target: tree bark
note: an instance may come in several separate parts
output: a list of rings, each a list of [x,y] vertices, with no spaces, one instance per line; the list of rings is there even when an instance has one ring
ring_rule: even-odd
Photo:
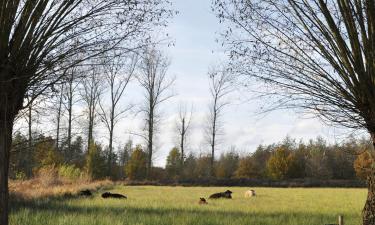
[[[369,174],[367,178],[368,192],[367,199],[364,207],[362,213],[363,225],[375,225],[375,172],[373,168],[370,174]],[[375,148],[375,133],[371,133],[371,137],[373,142],[374,150]]]
[[[15,89],[14,85],[7,82],[2,83],[4,84],[0,84],[0,225],[8,225],[8,217],[9,207],[8,202],[9,198],[8,181],[9,166],[10,152],[12,141],[12,133],[13,125],[15,117],[18,112],[22,103],[23,98],[18,98],[18,93]]]

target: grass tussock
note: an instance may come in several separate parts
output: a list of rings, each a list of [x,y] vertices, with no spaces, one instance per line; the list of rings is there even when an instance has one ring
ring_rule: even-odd
[[[40,176],[31,180],[19,181],[10,180],[9,183],[10,194],[19,198],[26,199],[34,199],[48,197],[52,197],[67,196],[76,195],[80,191],[86,189],[93,190],[97,190],[103,188],[108,188],[112,187],[114,183],[109,180],[94,181],[90,181],[87,179],[82,179],[73,181],[66,179],[60,178],[57,176],[53,177],[53,176]]]

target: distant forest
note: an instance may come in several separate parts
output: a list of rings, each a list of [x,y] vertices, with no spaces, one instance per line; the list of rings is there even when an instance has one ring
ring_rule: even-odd
[[[84,144],[83,139],[79,136],[73,140],[69,148],[65,142],[61,143],[57,150],[55,138],[41,134],[34,134],[31,143],[26,136],[20,133],[15,133],[13,141],[10,170],[10,179],[26,179],[51,173],[62,178],[71,180],[86,179],[91,180],[109,178],[115,180],[130,180],[141,181],[146,179],[155,181],[170,180],[176,181],[186,179],[190,180],[203,179],[235,179],[246,178],[279,180],[313,178],[321,180],[348,180],[363,179],[367,176],[364,169],[371,165],[371,160],[367,152],[371,142],[366,139],[356,139],[352,137],[339,144],[329,144],[321,137],[305,142],[286,137],[282,142],[269,145],[259,145],[252,153],[241,154],[234,149],[229,149],[214,160],[214,172],[212,176],[210,162],[211,154],[203,154],[197,155],[192,152],[182,157],[180,149],[176,147],[170,150],[165,168],[152,167],[150,175],[147,177],[147,151],[140,145],[134,145],[131,140],[109,155],[108,147],[92,142],[88,149]],[[111,157],[111,165],[107,162]]]

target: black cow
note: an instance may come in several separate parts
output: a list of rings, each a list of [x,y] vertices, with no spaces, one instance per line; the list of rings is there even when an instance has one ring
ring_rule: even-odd
[[[103,199],[104,198],[113,198],[122,199],[126,199],[127,197],[121,194],[106,192],[101,195]]]
[[[79,195],[82,196],[88,197],[92,196],[92,194],[90,190],[86,189],[87,190],[83,190],[79,192]]]
[[[216,193],[212,194],[209,198],[211,199],[226,198],[230,199],[232,198],[231,194],[233,193],[229,190],[226,190],[228,191]]]

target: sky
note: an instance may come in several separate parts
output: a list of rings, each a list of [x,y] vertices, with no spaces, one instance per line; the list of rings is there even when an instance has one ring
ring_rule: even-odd
[[[174,8],[180,12],[173,20],[166,31],[174,42],[173,46],[165,49],[166,54],[171,58],[171,64],[169,74],[176,77],[174,88],[175,97],[165,103],[163,113],[164,118],[159,137],[160,146],[156,154],[155,165],[164,166],[168,151],[177,143],[175,137],[173,128],[175,123],[179,104],[193,105],[192,128],[188,143],[189,150],[197,154],[206,153],[210,150],[204,141],[204,126],[209,104],[209,86],[207,73],[210,67],[226,59],[222,46],[216,40],[220,38],[219,34],[222,27],[211,10],[211,0],[174,0]],[[231,97],[232,103],[224,111],[222,119],[224,130],[221,143],[217,148],[218,152],[216,155],[229,150],[231,146],[235,146],[242,154],[254,151],[259,144],[269,144],[280,141],[287,136],[294,138],[307,140],[318,136],[322,136],[331,142],[340,141],[349,131],[326,126],[317,119],[310,118],[312,116],[296,114],[292,111],[276,111],[266,114],[259,115],[259,101],[242,101],[247,98],[246,93],[234,92]]]
[[[174,96],[160,106],[160,112],[162,119],[159,125],[154,163],[155,166],[164,166],[167,155],[171,148],[178,144],[175,127],[180,103],[193,107],[192,124],[187,143],[187,150],[197,154],[204,154],[209,152],[209,148],[204,139],[204,130],[210,97],[209,92],[209,82],[207,74],[209,67],[226,60],[226,55],[221,46],[216,40],[220,38],[219,33],[222,28],[210,7],[211,0],[174,0],[174,8],[180,12],[173,19],[165,31],[174,43],[171,47],[162,46],[163,52],[172,60],[168,72],[168,76],[177,78],[170,92]],[[242,154],[253,152],[259,144],[270,144],[281,141],[287,136],[298,140],[302,139],[306,141],[320,136],[333,143],[342,141],[351,131],[327,126],[308,115],[298,114],[292,111],[278,110],[265,114],[259,114],[262,99],[244,101],[250,97],[247,92],[235,92],[230,96],[231,104],[226,107],[221,119],[224,129],[217,150],[216,157],[228,150],[233,146]],[[140,137],[130,133],[140,133],[145,125],[141,114],[126,116],[115,128],[114,146],[121,146],[130,138],[135,143],[145,143]],[[142,101],[143,93],[137,82],[133,81],[129,86],[121,102],[122,107],[131,104],[137,104]],[[103,144],[107,144],[107,131],[100,125],[96,128],[95,135]],[[79,115],[82,108],[75,109]],[[80,125],[80,118],[77,118],[76,124]]]

